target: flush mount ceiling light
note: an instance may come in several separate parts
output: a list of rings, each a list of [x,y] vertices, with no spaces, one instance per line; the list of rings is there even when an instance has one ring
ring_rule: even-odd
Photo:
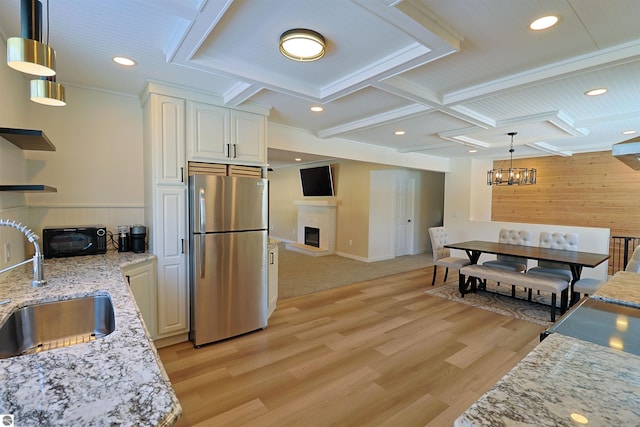
[[[306,29],[292,29],[281,34],[280,41],[280,52],[286,57],[293,60],[306,62],[318,60],[324,56],[325,52],[325,40],[322,35],[312,30]]]
[[[549,15],[550,16],[545,16],[537,19],[530,24],[529,28],[535,31],[543,30],[551,27],[557,23],[559,19],[557,16]]]
[[[320,112],[324,111],[323,107],[319,106],[312,106],[311,108],[310,106],[310,111],[315,112]]]
[[[536,169],[518,168],[513,168],[513,152],[515,151],[513,147],[513,138],[518,132],[509,132],[508,134],[511,138],[511,142],[509,151],[510,153],[510,166],[508,170],[504,170],[500,168],[489,170],[487,173],[487,185],[528,185],[536,183],[536,177],[537,173]]]
[[[30,99],[34,102],[45,105],[52,106],[62,106],[66,105],[65,94],[65,90],[63,86],[55,81],[55,76],[50,77],[42,77],[39,79],[31,80],[30,85]]]
[[[41,42],[41,24],[42,6],[39,0],[21,0],[21,37],[12,37],[7,39],[7,64],[12,68],[21,72],[34,75],[45,76],[51,76],[56,74],[55,67],[55,51],[48,45]]]

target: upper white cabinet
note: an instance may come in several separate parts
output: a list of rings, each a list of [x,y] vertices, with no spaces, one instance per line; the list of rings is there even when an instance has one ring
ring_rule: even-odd
[[[233,110],[209,104],[193,101],[187,101],[187,157],[189,161],[224,162],[242,164],[252,164],[263,165],[266,160],[266,147],[265,138],[266,118],[262,115],[237,110]]]
[[[187,120],[188,124],[187,141],[188,139],[187,155],[189,160],[204,161],[213,160],[228,159],[227,153],[230,142],[230,134],[229,130],[230,116],[230,109],[192,101],[187,102]]]
[[[151,168],[154,184],[173,184],[184,185],[185,149],[185,100],[164,95],[152,94],[148,101],[149,105],[146,111],[145,124],[149,133],[150,146],[146,148],[150,151],[150,160],[154,163]]]
[[[242,163],[248,163],[261,164],[266,161],[266,151],[265,134],[266,120],[264,116],[246,112],[233,110],[231,113],[231,134],[230,155],[232,160]]]

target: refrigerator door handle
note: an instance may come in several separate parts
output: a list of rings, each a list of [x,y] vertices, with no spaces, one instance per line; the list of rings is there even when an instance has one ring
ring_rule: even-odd
[[[199,240],[200,244],[199,253],[200,251],[199,262],[200,278],[204,278],[205,276],[205,266],[206,252],[205,237],[204,239],[202,235]]]
[[[198,220],[200,228],[201,231],[205,231],[207,229],[205,228],[206,222],[206,213],[205,192],[204,188],[200,188],[199,191],[199,216]]]

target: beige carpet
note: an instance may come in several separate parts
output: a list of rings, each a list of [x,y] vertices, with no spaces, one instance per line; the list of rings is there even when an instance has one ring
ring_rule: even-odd
[[[377,278],[431,266],[433,265],[432,253],[398,257],[396,259],[367,263],[335,255],[315,257],[288,250],[282,242],[278,248],[278,289],[279,299],[283,299]]]
[[[465,294],[464,299],[460,295],[457,282],[453,282],[427,290],[427,294],[448,299],[504,315],[546,326],[552,325],[550,318],[550,295],[533,295],[532,302],[526,301],[527,295],[521,287],[517,289],[516,296],[522,299],[515,299],[511,297],[511,286],[499,286],[494,283],[489,281],[486,288],[491,292],[485,291],[478,291],[475,293]],[[561,317],[559,308],[556,312],[556,321]]]

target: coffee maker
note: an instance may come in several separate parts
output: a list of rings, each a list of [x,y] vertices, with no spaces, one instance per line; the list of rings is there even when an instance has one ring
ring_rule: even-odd
[[[129,226],[118,226],[118,252],[128,252],[130,249],[130,245]]]
[[[139,225],[134,225],[130,227],[131,244],[131,248],[130,250],[136,253],[141,253],[145,252],[146,248],[146,226],[137,224]]]

